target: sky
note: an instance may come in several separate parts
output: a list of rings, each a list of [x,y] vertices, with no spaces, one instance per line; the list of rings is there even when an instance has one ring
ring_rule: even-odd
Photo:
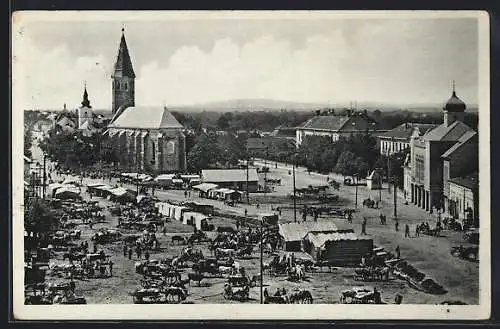
[[[468,104],[478,104],[478,24],[476,18],[411,18],[392,15],[385,18],[346,18],[334,14],[313,19],[290,19],[279,17],[262,19],[229,17],[225,19],[194,17],[183,19],[162,18],[146,19],[120,19],[115,13],[112,19],[86,20],[83,13],[68,20],[51,21],[47,15],[19,21],[13,36],[13,63],[14,89],[18,88],[20,102],[24,108],[42,108],[61,109],[65,102],[69,108],[76,108],[81,101],[85,82],[92,106],[101,109],[111,109],[111,76],[123,27],[136,76],[136,105],[178,106],[237,99],[271,99],[295,102],[335,104],[353,101],[395,104],[416,104],[443,103],[451,94],[452,79],[456,81],[457,95]]]

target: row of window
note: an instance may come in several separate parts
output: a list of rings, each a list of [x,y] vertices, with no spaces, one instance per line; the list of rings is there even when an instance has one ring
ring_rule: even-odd
[[[381,145],[382,153],[386,154],[389,153],[396,153],[409,147],[409,144],[404,142],[403,142],[382,141],[381,140]]]
[[[119,90],[122,88],[126,91],[128,90],[128,83],[126,82],[115,81],[115,87],[118,91]]]

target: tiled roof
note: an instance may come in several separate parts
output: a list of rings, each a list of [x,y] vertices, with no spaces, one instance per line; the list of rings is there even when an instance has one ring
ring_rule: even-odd
[[[477,143],[477,133],[474,131],[468,131],[461,136],[456,144],[455,144],[449,149],[440,157],[445,158],[449,158],[452,154],[458,150],[470,140],[474,139],[475,138]]]
[[[461,121],[456,121],[448,127],[443,123],[423,136],[423,140],[434,141],[458,141],[461,136],[468,132],[473,131],[473,129],[469,127]]]
[[[478,188],[479,182],[479,178],[478,173],[474,173],[465,177],[459,177],[451,178],[449,181],[452,183],[468,188],[473,190]]]
[[[246,182],[247,178],[247,169],[206,169],[202,171],[201,175],[203,183],[210,183],[233,182]],[[252,182],[258,181],[259,179],[256,169],[254,168],[248,170],[249,181]]]
[[[333,115],[321,116],[315,116],[297,128],[299,129],[306,130],[315,130],[338,131],[364,131],[368,130],[371,131],[379,129],[378,123],[371,117],[362,113],[355,113],[350,116],[339,116]]]
[[[314,222],[310,222],[296,223],[292,222],[279,224],[279,234],[283,237],[285,241],[299,241],[305,237],[309,232],[314,231],[334,231],[338,229],[335,224],[329,221],[321,222]]]
[[[315,116],[310,119],[300,126],[299,125],[299,129],[307,129],[326,130],[330,130],[337,131],[350,119],[346,116]]]
[[[128,107],[116,117],[108,127],[117,128],[147,129],[182,129],[183,127],[167,109],[162,107]]]
[[[423,135],[429,131],[437,127],[439,124],[432,124],[410,123],[403,123],[395,128],[378,136],[381,138],[393,138],[409,140],[413,133],[415,129],[419,130],[420,135]]]

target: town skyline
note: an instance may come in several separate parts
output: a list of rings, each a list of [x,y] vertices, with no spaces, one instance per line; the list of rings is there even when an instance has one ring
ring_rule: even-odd
[[[26,56],[19,52],[22,73],[24,109],[61,109],[65,102],[71,109],[79,105],[85,82],[93,108],[109,109],[111,105],[111,73],[121,32],[123,26],[136,76],[136,99],[141,105],[179,107],[235,100],[271,100],[294,103],[335,104],[363,103],[394,104],[435,104],[438,108],[450,97],[452,80],[456,81],[458,95],[469,105],[478,104],[477,20],[468,18],[428,19],[346,19],[332,19],[308,20],[265,20],[238,20],[238,28],[234,28],[234,21],[222,20],[209,20],[115,21],[84,24],[80,21],[66,22],[33,21],[25,24],[22,39]],[[48,82],[46,77],[56,71],[59,77]],[[61,32],[61,23],[66,27]],[[147,40],[141,36],[148,34]]]

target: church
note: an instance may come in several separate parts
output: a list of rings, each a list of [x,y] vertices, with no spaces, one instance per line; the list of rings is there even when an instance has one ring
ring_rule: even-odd
[[[144,106],[136,106],[135,99],[135,80],[136,76],[134,72],[123,29],[119,49],[112,76],[112,111],[113,117],[104,134],[106,147],[114,154],[118,161],[120,167],[129,169],[129,171],[163,173],[182,172],[186,170],[186,144],[183,126],[179,123],[166,107]]]

